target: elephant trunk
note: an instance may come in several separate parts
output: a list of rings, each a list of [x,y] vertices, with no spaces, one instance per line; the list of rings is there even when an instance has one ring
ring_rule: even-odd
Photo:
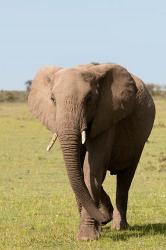
[[[90,216],[99,222],[99,223],[104,224],[107,220],[103,214],[99,211],[90,195],[90,194],[84,181],[82,168],[81,167],[80,155],[81,139],[80,134],[77,132],[70,132],[68,131],[67,133],[63,133],[63,135],[58,135],[61,145],[64,158],[70,183],[75,194],[78,200],[82,205],[88,212]]]

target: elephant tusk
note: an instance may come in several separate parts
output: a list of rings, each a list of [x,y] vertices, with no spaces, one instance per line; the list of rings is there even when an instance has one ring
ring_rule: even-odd
[[[56,133],[54,133],[52,138],[49,144],[50,145],[48,145],[46,150],[48,151],[46,152],[50,151],[50,150],[53,146],[57,138],[58,137]]]
[[[84,144],[86,140],[86,131],[84,129],[81,134],[82,140],[82,144]]]

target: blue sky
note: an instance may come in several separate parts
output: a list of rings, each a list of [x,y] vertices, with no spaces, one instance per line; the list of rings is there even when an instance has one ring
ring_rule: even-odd
[[[20,0],[0,0],[0,89],[24,89],[25,80],[32,79],[39,68],[45,65],[55,65],[67,67],[71,67],[77,64],[93,62],[112,62],[121,64],[140,77],[146,82],[152,82],[166,85],[166,0],[141,0],[137,1],[129,0],[86,0],[82,1],[70,0],[30,0],[26,1]]]

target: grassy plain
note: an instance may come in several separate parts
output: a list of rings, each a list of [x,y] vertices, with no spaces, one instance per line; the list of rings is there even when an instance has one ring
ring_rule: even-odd
[[[146,145],[136,174],[130,191],[128,215],[128,220],[131,226],[129,230],[121,232],[112,232],[109,224],[104,227],[100,239],[93,242],[79,242],[75,240],[75,236],[79,223],[79,218],[76,207],[73,193],[69,185],[61,152],[58,142],[52,151],[48,154],[45,149],[52,135],[36,120],[34,120],[29,112],[26,104],[0,104],[0,249],[75,249],[105,249],[125,249],[129,250],[144,249],[166,249],[166,100],[159,98],[155,100],[157,112],[153,131]],[[114,204],[115,194],[115,177],[108,175],[104,184],[106,189],[111,196]]]

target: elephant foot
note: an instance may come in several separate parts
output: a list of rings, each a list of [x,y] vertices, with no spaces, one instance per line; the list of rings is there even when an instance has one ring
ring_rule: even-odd
[[[85,225],[81,225],[79,231],[77,235],[77,240],[82,240],[86,241],[91,240],[89,241],[93,240],[97,240],[98,239],[100,235],[100,231],[99,228],[94,225],[95,226],[90,225],[92,226]]]
[[[111,226],[112,230],[118,230],[116,231],[124,230],[128,229],[129,225],[127,222],[128,221],[123,221],[123,220],[119,222],[120,221],[117,221],[113,220],[112,224],[112,228]]]
[[[127,219],[122,219],[121,215],[120,214],[118,210],[117,212],[116,208],[113,213],[113,215],[112,228],[111,226],[112,230],[118,230],[116,231],[124,230],[128,229],[129,225],[126,220]]]

